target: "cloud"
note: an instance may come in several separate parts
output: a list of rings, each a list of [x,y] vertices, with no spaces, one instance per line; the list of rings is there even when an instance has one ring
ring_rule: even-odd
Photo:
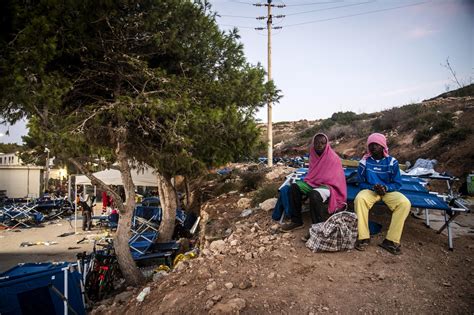
[[[389,91],[386,91],[379,94],[378,97],[391,97],[400,95],[404,95],[422,90],[449,83],[449,80],[437,80],[435,81],[427,82],[416,85],[411,86]]]
[[[439,31],[435,30],[421,27],[416,27],[408,32],[408,36],[411,38],[418,39],[430,36],[433,34],[437,33]]]

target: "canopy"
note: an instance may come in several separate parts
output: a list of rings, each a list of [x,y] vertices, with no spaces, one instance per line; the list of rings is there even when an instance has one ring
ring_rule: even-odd
[[[143,170],[131,170],[132,178],[134,185],[139,186],[150,186],[157,187],[157,176],[152,172],[156,171],[152,168],[147,168]],[[108,185],[123,185],[121,175],[119,170],[113,169],[109,169],[99,172],[93,173],[93,175]],[[76,178],[76,185],[91,185],[90,180],[84,175],[77,175]]]

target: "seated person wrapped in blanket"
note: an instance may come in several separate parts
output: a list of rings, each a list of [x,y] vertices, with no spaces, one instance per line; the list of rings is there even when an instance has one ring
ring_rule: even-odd
[[[310,148],[310,160],[308,173],[304,180],[298,181],[292,184],[290,188],[290,203],[294,211],[291,216],[291,222],[282,226],[284,232],[303,227],[302,214],[301,216],[303,195],[308,196],[310,204],[310,210],[312,223],[315,224],[323,221],[323,212],[325,208],[323,204],[327,201],[328,205],[327,210],[330,215],[341,209],[345,209],[347,190],[345,177],[340,158],[330,146],[328,137],[324,134],[318,133],[313,138]],[[309,235],[305,238],[308,239]]]

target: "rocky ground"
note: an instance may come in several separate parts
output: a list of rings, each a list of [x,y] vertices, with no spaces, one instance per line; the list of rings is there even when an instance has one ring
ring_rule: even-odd
[[[271,211],[262,208],[271,208],[265,204],[260,208],[252,208],[252,212],[245,211],[249,206],[247,196],[234,191],[206,202],[202,209],[203,218],[201,254],[197,258],[180,262],[172,272],[158,272],[144,287],[132,288],[97,305],[92,313],[97,314],[125,313],[130,314],[228,314],[232,313],[253,314],[308,314],[325,313],[346,314],[361,313],[366,314],[405,313],[428,314],[439,313],[472,314],[474,310],[474,241],[473,226],[468,227],[467,235],[456,238],[454,252],[447,249],[447,237],[425,227],[422,220],[411,216],[407,219],[402,242],[402,255],[394,256],[377,246],[383,239],[390,221],[389,210],[383,207],[374,209],[371,213],[371,219],[383,225],[382,233],[372,238],[370,247],[365,253],[353,250],[336,253],[312,253],[301,239],[309,227],[309,216],[306,212],[306,228],[289,233],[280,233],[277,222],[271,220]],[[137,301],[137,297],[147,287],[150,291],[141,302]],[[459,218],[458,222],[472,222],[472,213]]]

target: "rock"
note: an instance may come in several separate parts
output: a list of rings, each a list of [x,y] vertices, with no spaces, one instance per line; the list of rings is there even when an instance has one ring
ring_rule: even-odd
[[[180,262],[175,266],[173,270],[174,272],[178,272],[182,271],[188,267],[189,262],[187,261],[182,261]]]
[[[253,201],[249,198],[242,198],[237,201],[237,207],[240,209],[245,209],[250,207],[251,205],[251,201]]]
[[[221,300],[222,299],[222,295],[214,295],[212,298],[213,301],[217,302]]]
[[[332,277],[328,276],[328,280],[331,282],[334,282],[334,279]]]
[[[217,287],[217,283],[214,281],[212,282],[206,286],[206,290],[211,291],[215,290]]]
[[[105,310],[107,307],[108,306],[101,304],[103,305],[99,305],[94,311],[98,313],[105,311]]]
[[[275,276],[275,272],[272,272],[268,275],[268,279],[273,279]]]
[[[234,298],[224,303],[222,302],[216,305],[210,310],[209,314],[231,314],[238,313],[245,308],[246,304],[245,300],[241,298]]]
[[[260,208],[265,211],[270,211],[274,209],[277,202],[277,198],[271,198],[266,200],[259,205]]]
[[[151,290],[150,287],[145,287],[140,293],[137,297],[136,300],[139,302],[143,302],[143,301],[148,294],[149,294]]]
[[[133,295],[133,292],[131,291],[125,291],[116,295],[114,299],[114,303],[125,303],[129,301]]]
[[[187,281],[183,280],[182,279],[179,283],[180,286],[186,286],[188,284]]]
[[[252,285],[250,281],[249,280],[245,280],[239,284],[239,289],[244,290],[249,288],[253,286]]]
[[[99,303],[107,306],[109,306],[113,304],[114,304],[114,297],[110,297],[112,298],[109,298],[105,300],[101,301],[101,303]],[[133,292],[129,292],[132,294],[133,296]],[[127,303],[127,300],[126,301]]]
[[[225,250],[226,245],[224,240],[216,240],[211,243],[209,249],[215,253],[223,253]]]
[[[253,213],[252,209],[244,209],[246,210],[242,211],[241,215],[240,216],[242,217],[246,217]]]
[[[233,287],[233,283],[231,282],[227,282],[229,283],[225,283],[225,287],[228,289],[232,289]]]
[[[263,247],[259,247],[258,251],[261,255],[264,251],[265,253],[266,248],[262,246]]]
[[[230,246],[237,246],[238,244],[238,240],[233,240],[230,242]]]
[[[212,299],[208,299],[210,300],[207,300],[205,304],[205,308],[206,310],[210,310],[214,305],[215,304],[213,300]]]
[[[246,261],[247,260],[251,260],[252,258],[252,253],[246,253],[245,256]]]
[[[272,180],[276,179],[282,175],[290,173],[288,172],[290,171],[286,168],[282,167],[274,167],[272,170],[265,175],[266,179],[271,181]]]
[[[206,248],[207,249],[203,249],[201,252],[203,256],[209,256],[211,255],[211,251],[210,250]]]
[[[273,224],[270,228],[271,232],[275,232],[279,230],[280,229],[280,225],[277,223],[275,224]]]

